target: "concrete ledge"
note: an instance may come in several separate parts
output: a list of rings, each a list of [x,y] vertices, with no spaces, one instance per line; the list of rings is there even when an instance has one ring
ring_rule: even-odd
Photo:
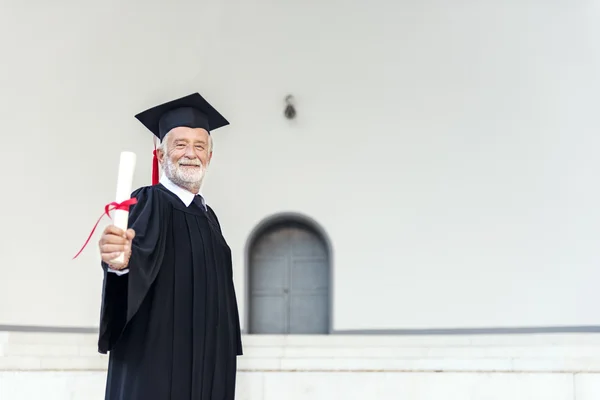
[[[244,336],[245,355],[238,360],[237,400],[328,400],[334,398],[349,400],[377,399],[436,400],[533,400],[600,400],[600,335],[586,334],[543,334],[539,335],[459,336],[372,336],[368,335],[298,336]],[[0,332],[0,400],[27,400],[37,398],[48,400],[103,400],[108,356],[97,354],[95,334],[12,332]]]
[[[537,335],[437,336],[336,336],[278,336],[244,336],[245,355],[239,358],[239,371],[329,371],[450,372],[502,372],[565,373],[600,372],[600,334],[541,334]],[[0,371],[42,371],[46,370],[105,371],[109,357],[96,353],[96,334],[9,332],[1,332],[0,337]]]
[[[335,372],[252,372],[240,371],[237,379],[236,400],[329,400],[333,399],[356,400],[374,399],[381,400],[529,400],[598,400],[600,396],[600,375],[595,374],[495,373],[412,373],[390,372],[371,373]],[[0,371],[0,400],[29,400],[33,399],[56,400],[104,400],[105,372],[67,371],[48,372],[34,371]]]

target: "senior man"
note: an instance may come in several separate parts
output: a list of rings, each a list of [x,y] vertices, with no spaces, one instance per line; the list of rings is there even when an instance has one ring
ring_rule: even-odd
[[[162,141],[155,155],[164,172],[160,182],[135,190],[132,195],[138,200],[130,209],[128,231],[124,232],[112,225],[106,228],[99,242],[104,273],[100,329],[98,345],[100,354],[110,352],[105,400],[234,400],[237,358],[242,352],[238,307],[233,283],[231,250],[222,234],[216,214],[206,203],[200,193],[203,178],[212,156],[212,131],[229,122],[197,93],[156,106],[139,114],[135,117]],[[121,253],[125,253],[125,262],[121,264],[110,263]]]

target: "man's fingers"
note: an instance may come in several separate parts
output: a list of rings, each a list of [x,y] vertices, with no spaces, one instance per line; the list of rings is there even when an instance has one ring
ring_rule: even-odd
[[[105,262],[109,262],[117,258],[123,252],[115,252],[113,253],[109,253],[105,254],[104,253],[102,257]]]
[[[119,244],[123,245],[127,243],[129,241],[123,237],[115,235],[116,234],[104,234],[101,239],[100,241],[100,245],[111,244]]]
[[[100,247],[100,248],[103,255],[107,253],[122,252],[128,251],[129,247],[129,245],[109,244],[105,244]]]
[[[108,234],[119,236],[124,238],[125,236],[125,232],[121,229],[113,225],[109,225],[105,228],[104,233],[104,235],[110,235]]]
[[[128,229],[126,232],[113,225],[108,225],[105,229],[103,234],[99,242],[100,251],[101,251],[103,259],[113,258],[117,256],[121,253],[130,251],[131,247],[131,243],[135,235],[134,229]]]

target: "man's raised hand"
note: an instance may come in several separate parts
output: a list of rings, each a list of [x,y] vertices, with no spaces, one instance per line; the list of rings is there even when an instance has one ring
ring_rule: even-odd
[[[126,267],[131,253],[132,241],[135,236],[135,233],[133,229],[128,229],[126,232],[119,228],[113,225],[109,225],[105,229],[99,241],[99,245],[102,261],[110,265],[114,269],[122,269]],[[122,253],[125,253],[125,263],[123,264],[113,263],[112,261]]]

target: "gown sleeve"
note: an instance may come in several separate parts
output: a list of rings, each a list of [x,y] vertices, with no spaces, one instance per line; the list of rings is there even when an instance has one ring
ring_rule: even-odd
[[[233,281],[233,266],[231,254],[228,250],[226,258],[228,276],[230,280],[229,285],[229,304],[231,304],[232,319],[233,327],[235,331],[236,339],[235,337],[236,355],[240,356],[243,355],[243,347],[241,337],[241,327],[236,293]],[[210,222],[214,224],[217,229],[219,234],[222,236],[221,227],[215,212],[211,207],[207,207]]]
[[[151,187],[144,187],[133,192],[131,196],[137,198],[137,204],[131,206],[127,226],[135,231],[135,235],[132,245],[132,253],[128,265],[129,273],[122,275],[108,273],[108,266],[102,262],[102,267],[104,272],[103,281],[98,349],[100,353],[105,354],[113,348],[127,325],[131,320],[139,308],[157,275],[164,256],[165,246],[165,233],[168,208],[162,207],[159,198],[160,194]]]

